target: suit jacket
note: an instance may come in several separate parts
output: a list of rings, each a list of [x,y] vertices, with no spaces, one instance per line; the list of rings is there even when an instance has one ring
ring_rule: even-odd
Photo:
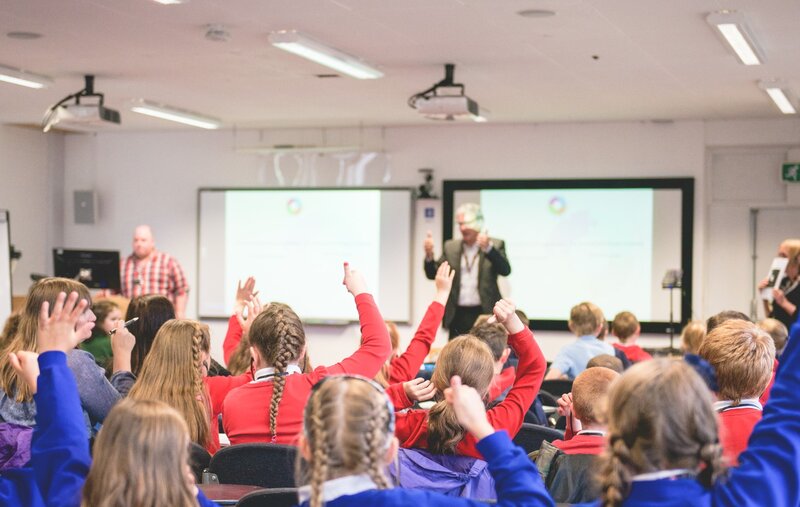
[[[505,252],[504,241],[496,238],[489,238],[493,246],[489,252],[485,253],[479,249],[478,270],[478,289],[483,313],[492,313],[494,305],[501,297],[497,281],[497,276],[508,276],[512,270]],[[445,309],[444,326],[448,328],[455,314],[460,290],[460,274],[462,250],[462,239],[452,239],[445,242],[442,256],[438,260],[432,261],[425,260],[424,267],[427,278],[433,280],[440,264],[446,260],[455,271],[455,276],[452,288]]]

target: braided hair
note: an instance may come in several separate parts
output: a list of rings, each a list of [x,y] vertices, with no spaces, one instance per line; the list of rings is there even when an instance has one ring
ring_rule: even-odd
[[[249,333],[252,346],[256,347],[264,361],[272,366],[275,371],[273,378],[273,391],[269,411],[269,422],[273,443],[277,437],[277,421],[279,405],[282,398],[285,385],[285,377],[288,364],[298,360],[305,345],[305,335],[300,319],[289,306],[281,303],[272,303],[257,316],[252,325]]]

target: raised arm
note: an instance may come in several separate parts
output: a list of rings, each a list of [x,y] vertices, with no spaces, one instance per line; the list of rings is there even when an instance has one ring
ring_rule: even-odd
[[[434,256],[434,243],[432,233],[431,231],[427,231],[426,237],[424,241],[424,250],[425,254],[424,263],[424,269],[426,276],[429,280],[435,280],[437,269],[445,259],[444,255],[437,261]]]
[[[455,273],[447,262],[443,262],[437,271],[435,279],[436,283],[436,294],[433,301],[429,306],[412,340],[404,353],[390,362],[389,384],[405,382],[415,377],[430,349],[442,320],[446,303],[450,293]]]
[[[747,448],[739,457],[739,466],[732,469],[728,481],[719,481],[713,488],[713,506],[769,505],[775,507],[796,506],[800,493],[800,410],[800,334],[800,327],[796,323],[792,328],[791,337],[782,356],[775,382],[771,392],[769,402],[764,408],[762,417],[750,437]]]

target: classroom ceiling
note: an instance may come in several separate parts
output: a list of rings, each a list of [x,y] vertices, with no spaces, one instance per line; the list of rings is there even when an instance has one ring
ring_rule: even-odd
[[[39,125],[45,110],[63,97],[83,88],[83,74],[96,74],[96,90],[105,93],[107,106],[120,109],[124,130],[189,128],[132,113],[127,109],[133,99],[142,98],[220,118],[227,127],[267,127],[432,124],[406,105],[408,97],[442,79],[444,62],[456,63],[456,81],[465,84],[467,94],[491,112],[490,122],[501,123],[752,118],[778,118],[783,116],[756,83],[762,79],[782,79],[800,96],[800,1],[788,0],[338,0],[192,0],[180,5],[162,5],[150,0],[3,0],[0,4],[0,63],[51,77],[56,83],[41,91],[0,83],[0,123]],[[269,45],[269,32],[293,28],[360,58],[384,71],[383,79],[359,80],[347,77],[318,78],[332,71]],[[743,66],[705,20],[706,15],[725,8],[743,13],[767,60],[761,66]],[[230,35],[228,41],[211,41],[205,35],[209,24],[222,24]],[[555,11],[551,17],[522,17],[517,12],[531,9]],[[23,40],[7,37],[8,32],[39,32],[39,39]]]

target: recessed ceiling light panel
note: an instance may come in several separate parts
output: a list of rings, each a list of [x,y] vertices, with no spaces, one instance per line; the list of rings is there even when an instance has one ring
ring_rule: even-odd
[[[519,16],[527,18],[544,18],[556,16],[556,12],[552,10],[540,9],[526,9],[516,12]]]

